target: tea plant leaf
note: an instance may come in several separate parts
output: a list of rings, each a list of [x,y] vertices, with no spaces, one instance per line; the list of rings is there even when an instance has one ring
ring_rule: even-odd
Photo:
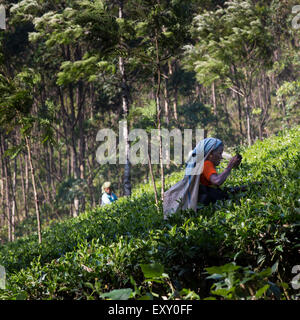
[[[221,266],[217,266],[206,268],[205,268],[209,274],[219,274],[231,272],[236,270],[240,268],[239,266],[235,265],[235,263],[231,263]]]
[[[164,272],[164,267],[161,265],[157,263],[153,263],[151,264],[142,264],[140,265],[145,278],[147,279],[152,278],[158,278],[162,277],[162,276]]]
[[[129,288],[125,288],[127,289],[117,289],[110,291],[112,292],[101,294],[100,297],[103,298],[107,298],[110,300],[127,300],[131,297],[133,290]]]
[[[257,299],[261,298],[263,294],[267,291],[270,286],[268,283],[267,285],[266,285],[261,288],[256,292],[255,296]]]

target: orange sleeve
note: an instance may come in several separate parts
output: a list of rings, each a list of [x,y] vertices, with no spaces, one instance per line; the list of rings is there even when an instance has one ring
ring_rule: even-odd
[[[214,165],[211,161],[207,160],[204,163],[204,168],[202,173],[204,177],[208,182],[210,181],[210,177],[212,174],[216,174],[217,172]]]

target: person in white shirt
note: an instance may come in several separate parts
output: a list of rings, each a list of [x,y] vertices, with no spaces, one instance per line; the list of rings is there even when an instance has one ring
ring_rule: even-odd
[[[102,185],[102,196],[101,200],[102,200],[101,204],[102,206],[113,203],[114,201],[118,200],[117,196],[112,192],[111,186],[111,182],[107,181]]]

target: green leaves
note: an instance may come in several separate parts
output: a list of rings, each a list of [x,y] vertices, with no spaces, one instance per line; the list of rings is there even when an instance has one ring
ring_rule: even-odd
[[[154,264],[141,264],[141,268],[146,279],[146,280],[151,281],[154,279],[160,278],[163,274],[164,270],[164,267],[161,265],[157,263],[152,263]]]
[[[298,238],[299,219],[297,211],[293,209],[299,206],[297,183],[299,168],[299,127],[295,129],[263,141],[259,141],[250,148],[239,150],[243,155],[244,166],[232,175],[229,182],[234,185],[253,182],[253,178],[265,178],[260,185],[250,185],[250,190],[246,197],[239,199],[239,203],[226,202],[214,207],[201,207],[201,214],[186,210],[179,212],[166,222],[161,215],[157,213],[150,185],[142,185],[136,189],[133,198],[123,198],[109,207],[98,207],[84,213],[80,217],[57,223],[44,231],[42,246],[37,244],[35,235],[17,240],[0,248],[0,262],[8,271],[8,287],[6,291],[0,291],[0,298],[12,299],[21,291],[26,292],[26,299],[62,299],[66,298],[79,299],[148,299],[158,298],[169,299],[272,299],[283,299],[283,289],[290,294],[289,278],[291,265],[299,249]],[[73,181],[65,181],[64,187],[60,191],[60,196],[70,196],[78,190],[84,191]],[[182,177],[182,171],[168,177],[167,184],[172,185]],[[210,289],[210,297],[202,295]],[[38,255],[41,260],[33,261]],[[216,267],[215,261],[220,262]]]
[[[213,267],[205,268],[208,273],[211,274],[215,275],[216,274],[221,276],[223,274],[229,273],[237,270],[241,267],[239,266],[238,266],[234,263],[230,263],[219,267],[217,266]],[[208,278],[210,278],[209,276]]]
[[[232,87],[242,81],[248,81],[248,71],[257,72],[260,65],[260,61],[264,61],[264,66],[270,66],[269,56],[272,49],[272,38],[266,27],[262,23],[260,13],[251,1],[230,1],[225,4],[225,8],[214,11],[204,12],[194,18],[194,23],[192,33],[198,44],[190,45],[185,48],[185,68],[188,70],[196,70],[197,78],[199,82],[208,86],[217,79],[221,79],[226,83],[228,87]],[[247,64],[247,73],[244,67]]]
[[[27,122],[22,119],[30,117],[30,113],[32,106],[33,102],[33,98],[31,92],[30,84],[30,80],[28,80],[23,83],[19,83],[18,74],[14,79],[10,79],[6,78],[2,75],[0,75],[0,122],[3,127],[7,127],[8,129],[16,124],[21,125]],[[23,89],[26,84],[30,87],[27,89]]]
[[[267,290],[272,287],[272,292],[276,292],[276,295],[281,294],[279,288],[272,283],[273,287],[269,284],[267,280],[271,275],[271,269],[269,268],[260,272],[256,272],[252,271],[250,267],[243,267],[235,265],[235,263],[231,263],[223,266],[217,267],[205,268],[211,276],[210,276],[205,279],[211,279],[216,280],[211,288],[211,294],[223,297],[225,299],[236,299],[240,298],[249,299],[259,299],[264,295],[266,299]],[[256,290],[256,293],[253,291]]]
[[[101,61],[99,56],[95,55],[91,56],[87,53],[82,59],[74,62],[68,61],[63,62],[61,66],[62,71],[58,73],[58,77],[57,82],[58,85],[66,85],[70,83],[74,83],[80,80],[86,80],[90,82],[96,81],[101,74],[101,73],[108,72],[115,73],[115,66],[107,61]]]
[[[108,293],[101,294],[100,296],[101,298],[105,298],[109,300],[127,300],[131,297],[133,290],[129,288],[125,288],[127,289],[119,289],[113,290]]]
[[[262,297],[266,292],[269,288],[270,286],[271,285],[267,284],[258,290],[257,291],[255,295],[256,298],[258,299]]]

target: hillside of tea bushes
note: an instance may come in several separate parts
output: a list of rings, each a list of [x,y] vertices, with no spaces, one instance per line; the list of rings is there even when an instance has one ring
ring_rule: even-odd
[[[265,140],[256,142],[253,146],[242,151],[243,161],[239,169],[234,170],[225,186],[249,184],[248,192],[239,193],[225,202],[218,202],[213,206],[203,207],[196,213],[190,210],[177,213],[164,221],[161,206],[157,210],[151,185],[140,185],[130,199],[122,198],[110,206],[98,207],[75,218],[54,224],[43,230],[43,243],[39,246],[36,233],[0,247],[0,263],[7,271],[6,289],[0,289],[0,299],[299,299],[299,292],[295,288],[293,266],[300,264],[299,255],[300,197],[299,193],[300,163],[299,159],[300,141],[300,126]],[[167,187],[171,186],[183,176],[183,171],[167,176]]]

